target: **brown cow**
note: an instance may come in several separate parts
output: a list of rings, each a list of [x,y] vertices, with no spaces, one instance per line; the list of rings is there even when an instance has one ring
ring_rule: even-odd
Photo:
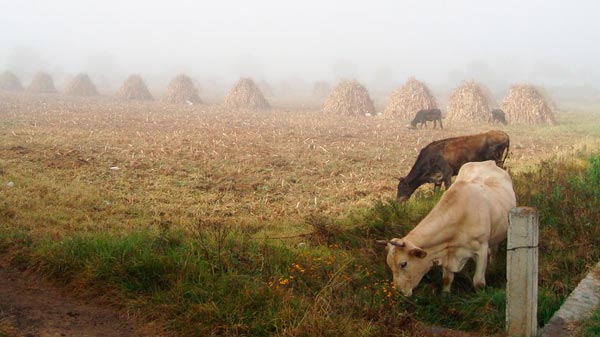
[[[402,201],[407,200],[418,187],[426,183],[434,183],[436,189],[440,187],[443,181],[447,190],[451,184],[451,178],[457,174],[461,166],[468,162],[474,162],[494,160],[499,167],[503,167],[509,151],[509,137],[504,131],[493,130],[484,133],[438,140],[431,143],[421,150],[412,168],[407,176],[400,179],[397,192],[397,200]]]

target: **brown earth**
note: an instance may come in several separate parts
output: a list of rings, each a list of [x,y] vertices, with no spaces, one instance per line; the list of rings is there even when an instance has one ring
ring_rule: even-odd
[[[76,337],[90,336],[110,336],[114,337],[137,336],[157,336],[156,330],[151,324],[142,327],[136,322],[134,317],[128,317],[127,313],[95,300],[75,298],[64,289],[61,289],[30,274],[22,272],[0,265],[0,337],[31,337],[70,336]]]

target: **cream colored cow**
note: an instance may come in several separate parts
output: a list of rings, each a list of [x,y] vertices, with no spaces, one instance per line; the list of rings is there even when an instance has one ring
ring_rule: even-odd
[[[405,296],[409,296],[425,274],[435,265],[443,266],[443,290],[449,292],[455,273],[460,271],[469,259],[474,259],[476,266],[473,282],[475,288],[485,287],[485,273],[487,265],[489,249],[494,248],[507,237],[508,215],[510,209],[516,206],[516,200],[511,178],[507,172],[497,166],[494,161],[466,163],[462,166],[454,183],[443,195],[438,203],[422,221],[404,237],[378,242],[385,244],[387,249],[387,262],[392,271],[395,284]]]

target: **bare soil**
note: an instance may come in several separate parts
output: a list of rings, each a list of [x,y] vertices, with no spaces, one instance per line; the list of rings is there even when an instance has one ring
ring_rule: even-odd
[[[28,273],[25,273],[0,265],[0,337],[16,337],[85,336],[108,336],[119,337],[124,336],[157,336],[157,332],[150,332],[153,328],[151,324],[143,327],[139,326],[133,317],[129,317],[120,310],[105,304],[97,303],[93,300],[76,298],[65,290],[52,285]]]

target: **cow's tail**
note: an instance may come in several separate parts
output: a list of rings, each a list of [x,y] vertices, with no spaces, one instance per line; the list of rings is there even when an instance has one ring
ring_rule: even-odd
[[[504,168],[505,160],[508,158],[510,146],[510,138],[508,138],[507,141],[507,145],[505,151],[504,156],[501,163],[501,167]]]

